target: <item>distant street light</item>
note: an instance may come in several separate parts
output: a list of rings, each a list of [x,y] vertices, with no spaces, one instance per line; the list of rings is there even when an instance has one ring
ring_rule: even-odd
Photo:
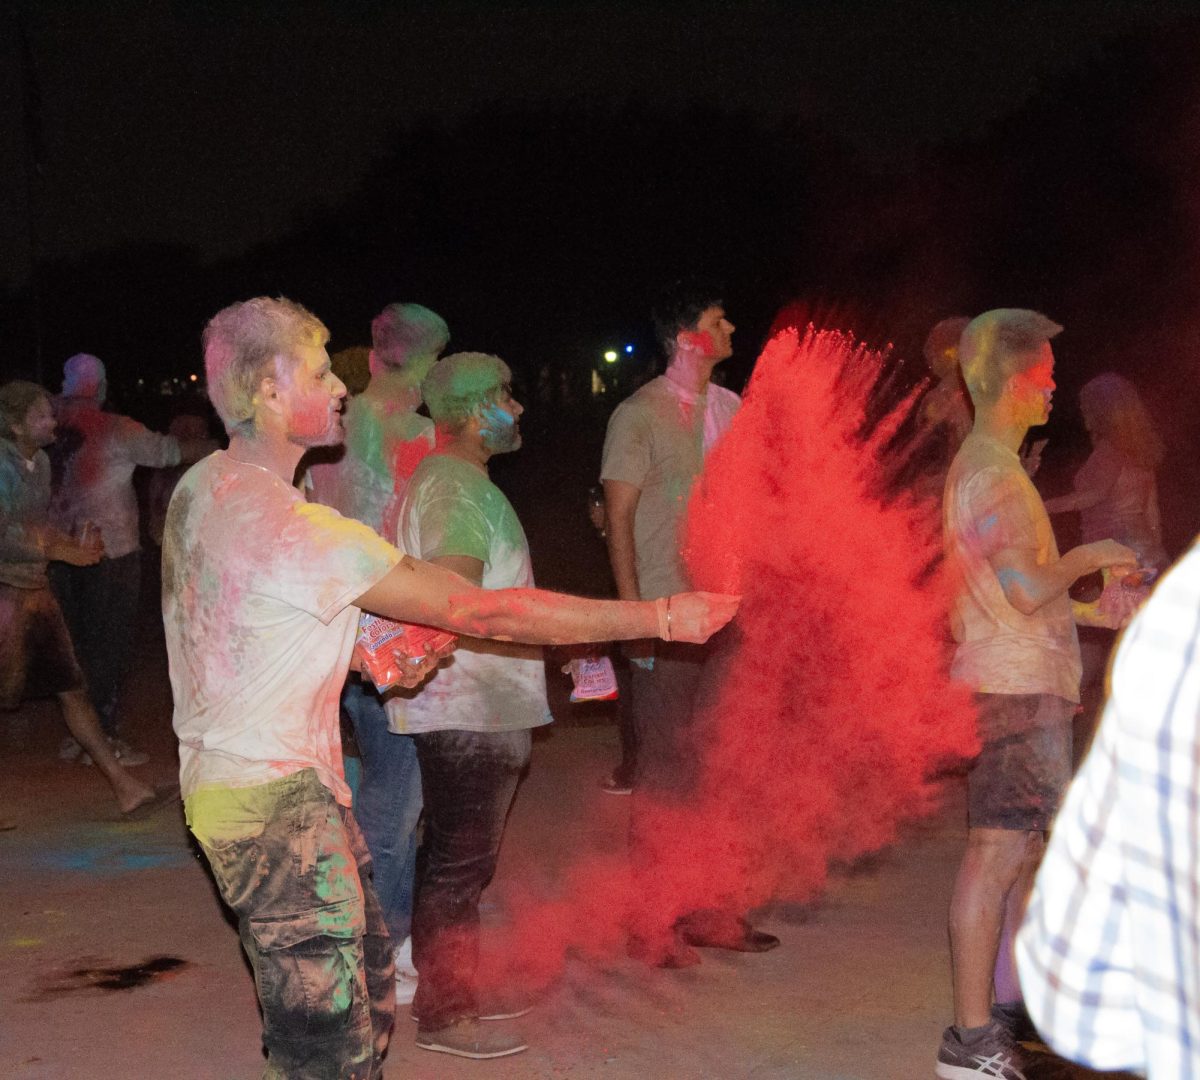
[[[618,360],[618,353],[614,350],[610,349],[603,354],[605,362],[614,363]]]

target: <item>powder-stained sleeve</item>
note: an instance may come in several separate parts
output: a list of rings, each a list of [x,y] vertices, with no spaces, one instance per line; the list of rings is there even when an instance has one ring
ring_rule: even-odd
[[[306,612],[327,623],[388,573],[400,559],[400,552],[365,525],[341,515],[330,508],[296,499],[273,544],[273,554],[270,565],[261,576],[259,590],[266,596]]]
[[[979,471],[966,482],[962,494],[963,517],[968,526],[963,539],[974,555],[983,559],[989,559],[1004,550],[1041,548],[1030,500],[1030,485],[1025,478],[1008,469],[986,468]]]
[[[485,510],[465,488],[451,480],[440,480],[426,483],[417,495],[413,520],[419,540],[418,554],[423,560],[447,556],[463,556],[476,559],[485,564],[489,562],[492,532]]]
[[[153,468],[160,468],[178,465],[181,460],[181,450],[177,439],[172,436],[152,432],[141,424],[129,418],[122,418],[122,422],[118,430],[118,442],[123,452],[130,461],[137,465]]]
[[[631,484],[640,489],[644,487],[652,465],[650,433],[646,419],[639,410],[625,402],[614,411],[608,425],[602,456],[601,479],[619,481]]]

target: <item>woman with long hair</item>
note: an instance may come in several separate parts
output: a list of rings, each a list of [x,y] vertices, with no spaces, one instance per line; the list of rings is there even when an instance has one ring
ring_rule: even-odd
[[[1074,476],[1073,493],[1044,501],[1049,514],[1079,512],[1082,543],[1111,538],[1135,550],[1141,567],[1158,572],[1166,568],[1168,559],[1162,543],[1156,475],[1164,456],[1164,446],[1133,383],[1114,373],[1104,373],[1090,380],[1080,391],[1080,407],[1094,450]],[[1104,677],[1117,633],[1097,626],[1080,625],[1079,634],[1082,670],[1081,693],[1084,707],[1074,722],[1074,759],[1077,766],[1089,746],[1102,700]]]
[[[1081,542],[1110,538],[1136,550],[1142,566],[1162,571],[1168,563],[1162,543],[1156,474],[1164,455],[1164,446],[1134,385],[1120,375],[1105,372],[1089,381],[1080,392],[1080,407],[1094,450],[1075,476],[1071,494],[1045,501],[1047,511],[1052,514],[1075,511],[1081,513]]]

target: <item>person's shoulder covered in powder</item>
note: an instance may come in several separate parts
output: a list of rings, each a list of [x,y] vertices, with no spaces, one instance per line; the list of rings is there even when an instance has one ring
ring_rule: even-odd
[[[414,544],[414,553],[425,559],[446,555],[466,555],[487,563],[493,526],[488,507],[494,501],[504,499],[503,495],[487,477],[476,469],[450,456],[435,453],[428,456],[418,465],[406,495],[401,513],[401,542]]]
[[[250,472],[253,466],[239,465],[223,453],[216,453],[189,469],[178,486],[169,506],[164,534],[164,553],[188,558],[192,549],[214,543],[242,553],[237,564],[254,571],[251,576],[260,583],[266,596],[281,590],[295,601],[297,589],[306,594],[303,582],[311,579],[317,613],[336,605],[320,582],[360,575],[366,563],[370,573],[378,573],[399,560],[399,552],[366,526],[327,507],[305,501],[300,493],[263,471]],[[206,536],[191,532],[188,519],[193,506],[219,506],[220,515],[207,518]]]

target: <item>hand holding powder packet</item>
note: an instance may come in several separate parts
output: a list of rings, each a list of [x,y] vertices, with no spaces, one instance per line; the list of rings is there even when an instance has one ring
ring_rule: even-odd
[[[399,686],[411,686],[413,669],[425,662],[428,653],[445,656],[457,642],[457,637],[448,632],[421,625],[398,622],[363,611],[360,616],[354,652],[360,670],[370,678],[380,692]]]
[[[1114,629],[1124,628],[1149,596],[1151,583],[1155,576],[1155,570],[1140,568],[1128,574],[1118,575],[1106,570],[1104,574],[1105,587],[1096,604],[1097,609],[1107,626]]]

